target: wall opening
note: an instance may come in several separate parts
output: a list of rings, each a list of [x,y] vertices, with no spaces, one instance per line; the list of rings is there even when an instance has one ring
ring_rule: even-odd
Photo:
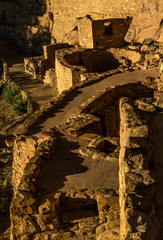
[[[105,35],[112,35],[112,21],[108,21],[110,22],[104,22]]]

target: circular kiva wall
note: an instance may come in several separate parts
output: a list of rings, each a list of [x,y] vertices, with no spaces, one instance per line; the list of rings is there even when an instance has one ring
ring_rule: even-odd
[[[88,72],[105,72],[112,69],[116,69],[119,65],[119,61],[114,56],[111,52],[102,50],[96,50],[92,49],[94,50],[83,50],[74,52],[71,54],[69,54],[64,57],[67,63],[71,65],[81,66],[85,67],[87,73]]]
[[[58,92],[60,93],[71,88],[74,85],[81,82],[83,74],[89,73],[96,74],[106,72],[113,69],[116,69],[120,64],[121,59],[129,59],[131,63],[139,62],[141,57],[140,53],[126,49],[116,49],[112,48],[107,50],[87,49],[79,48],[70,48],[68,49],[64,49],[56,51],[55,64],[55,70],[57,82]]]

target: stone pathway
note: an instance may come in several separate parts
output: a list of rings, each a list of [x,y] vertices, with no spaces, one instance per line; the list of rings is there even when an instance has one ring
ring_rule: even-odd
[[[28,93],[31,100],[32,100],[33,104],[35,110],[55,99],[55,89],[49,86],[44,84],[38,80],[31,77],[29,74],[25,73],[23,63],[19,63],[21,64],[17,64],[11,65],[13,66],[9,68],[9,74],[11,79],[15,82],[19,84],[23,90],[24,90]]]
[[[0,41],[0,59],[2,59],[7,62],[9,71],[9,75],[11,79],[19,84],[22,88],[28,92],[30,98],[34,104],[33,103],[34,107],[35,110],[39,108],[39,107],[52,101],[55,99],[55,89],[44,84],[40,81],[36,79],[35,79],[24,71],[24,58],[29,56],[28,54],[24,52],[19,49],[15,42],[11,41]]]
[[[38,184],[41,188],[49,192],[55,192],[58,190],[64,191],[68,191],[71,189],[75,189],[79,190],[84,189],[98,189],[102,188],[111,189],[117,190],[119,185],[118,170],[118,159],[111,160],[109,161],[101,159],[93,159],[90,157],[84,157],[80,156],[79,151],[80,146],[87,146],[90,141],[86,140],[80,140],[72,137],[67,134],[66,130],[63,131],[62,130],[58,141],[56,144],[54,155],[52,155],[50,159],[47,159],[42,169],[41,175]]]
[[[160,112],[155,115],[152,120],[152,128],[153,136],[155,144],[154,150],[155,168],[155,174],[157,182],[157,186],[156,205],[157,209],[156,210],[159,221],[160,222],[161,230],[160,240],[162,240],[163,238],[163,112]]]
[[[40,129],[45,130],[46,130],[60,124],[64,123],[75,111],[81,104],[91,97],[98,94],[101,91],[108,87],[113,86],[121,85],[145,80],[146,76],[154,77],[159,76],[159,72],[158,68],[154,68],[150,70],[140,70],[131,72],[123,73],[116,74],[106,78],[97,83],[92,84],[88,86],[79,88],[68,98],[67,102],[66,102],[59,107],[58,112],[54,113],[54,115],[45,120],[40,126]]]
[[[55,154],[51,159],[46,161],[46,163],[43,167],[42,175],[39,182],[39,185],[42,189],[47,190],[50,192],[54,192],[57,190],[67,191],[71,189],[100,188],[108,188],[112,189],[117,190],[119,185],[118,180],[118,161],[105,161],[95,160],[90,157],[86,158],[87,157],[83,158],[79,155],[78,150],[81,143],[77,140],[72,139],[67,135],[66,131],[63,131],[58,143],[57,142]],[[144,70],[119,74],[114,75],[92,85],[80,88],[75,91],[74,95],[71,95],[67,102],[58,108],[58,111],[51,117],[45,120],[39,127],[36,131],[39,129],[42,130],[46,130],[55,126],[63,123],[74,113],[75,109],[81,105],[85,101],[92,96],[98,94],[102,90],[110,86],[114,86],[131,82],[134,82],[142,80],[149,76],[153,77],[158,75],[158,68],[150,70]]]

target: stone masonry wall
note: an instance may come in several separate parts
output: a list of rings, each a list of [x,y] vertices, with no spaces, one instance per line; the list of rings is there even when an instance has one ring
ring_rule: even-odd
[[[45,133],[38,137],[19,137],[15,140],[14,145],[14,152],[13,171],[12,180],[14,191],[14,196],[12,200],[10,208],[11,230],[11,240],[24,239],[31,239],[31,236],[42,231],[49,230],[56,227],[60,223],[59,217],[59,213],[58,208],[60,201],[60,194],[56,193],[46,197],[40,202],[37,197],[38,197],[38,193],[36,194],[37,179],[40,173],[41,166],[45,159],[49,158],[55,148],[56,140],[54,136]],[[49,209],[46,208],[46,202],[50,209],[50,215],[49,213]],[[47,223],[48,219],[50,219],[50,227]]]
[[[102,92],[97,95],[98,96],[93,96],[93,97],[89,99],[80,106],[76,111],[76,113],[84,113],[95,114],[101,109],[107,108],[108,105],[112,106],[113,105],[119,105],[119,99],[125,96],[133,99],[136,99],[140,97],[149,97],[153,96],[154,89],[150,89],[144,86],[139,82],[140,83],[136,83],[126,84],[121,86],[111,87],[106,89]]]
[[[78,24],[79,42],[80,46],[84,48],[99,48],[99,49],[103,48],[105,49],[111,47],[120,47],[124,46],[125,42],[124,43],[124,38],[127,32],[132,20],[132,18],[116,18],[118,19],[113,18],[104,20],[95,20],[90,17],[92,16],[87,15],[86,17],[80,18],[78,20]]]
[[[15,193],[21,181],[21,179],[24,173],[24,170],[26,166],[30,160],[35,154],[37,150],[38,146],[37,142],[33,137],[33,139],[29,137],[30,138],[26,138],[22,136],[16,139],[15,139],[13,151],[14,153],[14,159],[12,169],[12,185]]]
[[[149,168],[150,163],[152,160],[152,142],[150,129],[147,125],[147,123],[141,116],[136,107],[135,103],[131,100],[123,97],[120,101],[120,117],[121,121],[120,128],[120,142],[119,171],[119,177],[120,209],[120,235],[122,240],[132,239],[143,240],[157,240],[159,235],[159,224],[156,216],[154,203],[155,189],[155,179],[153,173]],[[149,107],[151,112],[156,108]]]
[[[100,19],[104,19],[116,17],[117,18],[124,18],[128,16],[133,16],[134,13],[137,0],[132,1],[132,0],[127,1],[125,0],[116,1],[112,0],[108,2],[107,0],[96,0],[98,1],[91,0],[88,2],[86,2],[82,0],[69,0],[65,2],[63,1],[57,0],[51,2],[52,9],[54,22],[55,23],[53,27],[52,34],[57,40],[59,42],[63,40],[66,34],[72,30],[76,24],[77,18],[86,16],[87,15],[91,15],[93,19],[97,20]]]
[[[56,53],[56,57],[55,62],[56,72],[57,82],[58,92],[60,93],[71,88],[71,87],[77,83],[81,82],[81,79],[80,74],[85,71],[85,67],[83,66],[74,66],[66,62],[65,58],[66,54],[72,54],[71,50],[65,49],[65,51],[59,51],[59,49]],[[76,51],[74,48],[74,52]]]

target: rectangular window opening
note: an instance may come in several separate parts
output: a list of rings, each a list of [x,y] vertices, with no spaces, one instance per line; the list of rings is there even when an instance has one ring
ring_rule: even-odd
[[[106,22],[104,23],[105,35],[112,35],[112,22],[110,21],[108,22]]]

